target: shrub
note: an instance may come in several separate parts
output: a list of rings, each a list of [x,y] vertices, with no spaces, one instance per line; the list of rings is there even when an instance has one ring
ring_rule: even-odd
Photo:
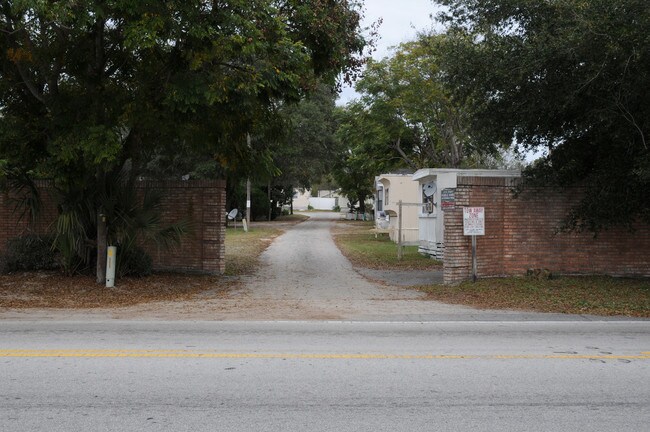
[[[119,277],[128,276],[126,275],[141,277],[150,275],[152,272],[152,258],[140,247],[133,245],[127,248],[121,248],[118,244],[117,249],[117,267],[116,272]]]
[[[308,205],[307,209],[310,210],[314,210],[314,207],[312,205]]]
[[[333,208],[333,211],[336,212],[340,212],[341,208],[339,205],[335,205]]]
[[[52,242],[50,238],[33,235],[28,235],[16,238],[8,240],[6,251],[0,262],[0,272],[5,273],[20,271],[49,270],[58,268],[58,261],[55,254],[52,249]]]
[[[281,214],[283,216],[288,216],[290,213],[291,212],[287,209],[282,209]]]

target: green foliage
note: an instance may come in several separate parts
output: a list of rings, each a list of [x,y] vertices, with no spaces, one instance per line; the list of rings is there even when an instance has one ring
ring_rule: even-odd
[[[332,176],[339,187],[341,194],[347,197],[353,207],[358,203],[361,211],[365,211],[365,200],[372,195],[374,190],[374,176],[378,175],[390,162],[386,160],[386,153],[378,153],[370,155],[365,144],[372,143],[372,131],[361,127],[359,114],[352,106],[352,109],[339,110],[337,114],[340,126],[337,132],[337,137],[341,144],[341,149],[332,167]]]
[[[530,184],[583,187],[586,194],[567,217],[566,227],[596,231],[618,224],[631,225],[639,218],[650,223],[650,152],[647,138],[650,132],[650,107],[647,96],[650,91],[650,10],[646,0],[562,0],[547,2],[527,0],[439,0],[448,10],[443,19],[448,25],[451,43],[444,59],[454,96],[472,101],[472,132],[484,142],[516,143],[522,149],[543,150],[547,155],[526,172]]]
[[[0,191],[4,191],[13,190],[13,196],[11,199],[14,203],[14,213],[19,213],[19,221],[29,216],[29,223],[35,223],[41,212],[41,206],[40,193],[31,177],[31,173],[25,171],[15,167],[10,167],[6,161],[0,161]]]
[[[335,109],[335,100],[337,95],[332,86],[320,84],[313,93],[297,104],[284,106],[280,111],[286,123],[286,134],[272,149],[274,165],[280,169],[280,175],[274,177],[273,182],[280,185],[287,185],[298,188],[308,188],[329,171],[331,160],[338,149],[338,145],[335,135],[337,125],[334,113]]]
[[[150,275],[152,272],[153,264],[151,256],[138,246],[132,245],[123,248],[121,244],[117,244],[117,249],[116,272],[119,277],[130,276],[144,277]]]
[[[92,262],[92,255],[95,249],[95,245],[92,240],[92,236],[94,225],[94,216],[88,202],[78,201],[74,207],[71,207],[60,212],[54,224],[54,236],[53,245],[59,256],[61,268],[66,275],[70,276],[76,273],[80,269],[85,268],[89,268]]]
[[[5,252],[0,258],[0,273],[10,273],[19,271],[46,270],[57,269],[58,263],[52,248],[51,239],[42,237],[35,235],[28,235],[8,240]]]
[[[382,173],[407,168],[411,170],[428,167],[472,167],[485,166],[488,161],[498,156],[498,146],[488,145],[479,147],[467,129],[469,115],[465,99],[452,97],[446,78],[447,72],[442,66],[442,58],[449,43],[446,35],[420,34],[416,40],[400,45],[393,55],[378,62],[370,61],[362,78],[357,82],[356,89],[361,95],[360,99],[351,103],[338,114],[339,127],[336,135],[341,144],[332,173],[343,194],[354,204],[359,203],[360,211],[365,211],[365,200],[374,193],[374,177]]]
[[[0,73],[0,157],[3,167],[29,173],[30,177],[52,178],[62,195],[60,228],[56,243],[64,253],[67,271],[75,269],[74,254],[84,262],[87,243],[95,243],[97,235],[89,232],[84,212],[75,205],[76,196],[90,197],[87,203],[95,214],[102,204],[98,198],[106,193],[106,177],[131,160],[133,173],[144,173],[146,164],[156,157],[168,157],[180,148],[199,155],[199,163],[216,162],[222,173],[274,173],[268,138],[278,135],[282,127],[277,107],[308,95],[321,80],[333,86],[339,74],[354,74],[361,66],[366,37],[361,33],[359,3],[346,1],[257,0],[230,2],[226,5],[200,1],[173,0],[162,2],[110,1],[87,0],[71,2],[24,0],[3,2],[0,8]]]
[[[108,237],[108,244],[114,244],[118,246],[117,274],[123,276],[128,274],[140,276],[151,274],[151,259],[138,245],[146,243],[152,243],[161,248],[171,249],[179,245],[182,237],[192,230],[192,225],[185,219],[169,225],[164,225],[162,219],[162,210],[161,206],[163,195],[161,190],[137,187],[137,181],[126,166],[122,171],[108,179],[107,193],[100,197],[101,207],[107,219]]]
[[[52,175],[71,165],[93,170],[120,163],[124,153],[131,157],[142,148],[181,141],[211,148],[229,165],[251,163],[244,138],[246,132],[272,125],[277,101],[298,99],[311,90],[319,78],[331,84],[342,70],[358,70],[362,61],[360,56],[366,43],[359,26],[359,7],[346,1],[312,2],[256,0],[222,7],[212,7],[202,2],[109,2],[87,1],[80,3],[51,4],[34,1],[8,2],[0,12],[0,27],[5,35],[0,46],[2,64],[0,94],[6,120],[0,134],[1,149],[22,163],[34,162],[33,155],[47,154],[51,159],[44,169]],[[23,148],[9,149],[16,142]]]
[[[293,189],[289,186],[279,185],[272,181],[266,181],[262,182],[253,180],[251,188],[251,220],[268,220],[269,215],[273,221],[281,213],[282,205],[289,204],[293,194]],[[228,208],[237,208],[241,212],[245,214],[246,206],[246,193],[245,180],[241,180],[235,184],[231,184],[230,195],[227,191],[228,199]],[[269,196],[269,183],[272,184]]]
[[[447,35],[420,34],[416,40],[401,44],[393,55],[378,62],[370,61],[362,79],[357,82],[356,89],[361,95],[360,99],[347,107],[353,116],[348,122],[348,139],[370,157],[384,161],[383,165],[392,168],[404,164],[413,170],[428,167],[450,167],[473,166],[480,164],[482,156],[496,153],[497,148],[486,146],[478,149],[467,130],[468,114],[464,99],[452,97],[445,78],[446,72],[442,67],[442,57],[448,44]]]
[[[120,249],[117,265],[117,275],[146,273],[146,258],[143,258],[138,245],[147,242],[169,249],[179,244],[181,237],[191,230],[189,222],[182,220],[170,225],[163,225],[161,217],[161,191],[137,187],[135,178],[126,167],[120,171],[106,177],[107,188],[101,193],[96,195],[88,195],[81,191],[74,195],[63,194],[61,198],[61,210],[54,225],[54,247],[59,253],[61,267],[66,274],[71,275],[82,269],[92,267],[97,244],[95,238],[97,220],[96,205],[100,206],[102,213],[107,221],[108,243],[118,245]]]
[[[139,188],[136,179],[126,169],[115,176],[110,178],[107,193],[100,198],[101,206],[107,219],[108,231],[108,242],[122,245],[122,248],[136,244],[138,240],[151,241],[162,247],[168,248],[179,244],[181,237],[191,229],[188,222],[183,221],[171,226],[163,226],[162,221],[162,211],[161,204],[163,195],[161,190],[147,187]]]

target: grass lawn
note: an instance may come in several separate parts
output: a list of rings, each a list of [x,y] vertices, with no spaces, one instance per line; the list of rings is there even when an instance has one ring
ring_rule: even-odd
[[[635,317],[650,317],[650,279],[632,279],[597,276],[585,276],[583,277],[560,277],[549,280],[540,280],[532,278],[499,278],[478,280],[476,283],[466,282],[458,286],[446,286],[438,285],[418,287],[418,289],[427,293],[429,298],[447,303],[459,304],[488,309],[511,309],[544,312],[580,314],[591,314],[608,316],[621,315]]]
[[[403,260],[397,260],[397,245],[389,239],[387,234],[379,234],[375,239],[375,234],[370,231],[375,226],[373,221],[341,221],[333,231],[335,242],[343,254],[351,261],[353,265],[367,268],[403,270],[408,269],[424,270],[442,267],[442,263],[417,253],[418,246],[407,246],[403,248]]]

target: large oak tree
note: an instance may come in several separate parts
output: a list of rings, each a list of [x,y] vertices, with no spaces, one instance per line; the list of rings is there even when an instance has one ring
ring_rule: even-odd
[[[640,219],[650,222],[650,10],[647,0],[438,0],[449,9],[442,17],[454,42],[445,56],[449,80],[456,95],[472,102],[473,133],[485,143],[514,143],[527,150],[541,150],[546,155],[527,172],[528,178],[535,184],[584,187],[585,196],[567,217],[567,227],[597,231],[617,224],[630,225]]]
[[[263,149],[252,149],[245,138],[247,134],[260,135],[272,131],[279,101],[297,101],[323,80],[333,84],[340,74],[354,74],[359,68],[365,41],[360,25],[360,5],[353,0],[169,0],[161,1],[99,0],[56,1],[10,0],[0,3],[0,159],[7,172],[52,178],[62,194],[61,214],[89,206],[100,215],[108,175],[123,168],[128,159],[133,170],[145,165],[147,156],[161,148],[182,145],[197,148],[226,165],[253,170]],[[89,240],[98,241],[98,257],[102,257],[103,218],[96,217],[97,234],[87,233]]]

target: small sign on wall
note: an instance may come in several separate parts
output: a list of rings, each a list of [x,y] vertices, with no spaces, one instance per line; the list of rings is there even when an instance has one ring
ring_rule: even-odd
[[[455,188],[446,188],[441,191],[441,207],[442,211],[447,211],[456,209],[455,202]]]
[[[484,207],[463,207],[463,223],[464,235],[468,236],[485,235],[485,216]]]

